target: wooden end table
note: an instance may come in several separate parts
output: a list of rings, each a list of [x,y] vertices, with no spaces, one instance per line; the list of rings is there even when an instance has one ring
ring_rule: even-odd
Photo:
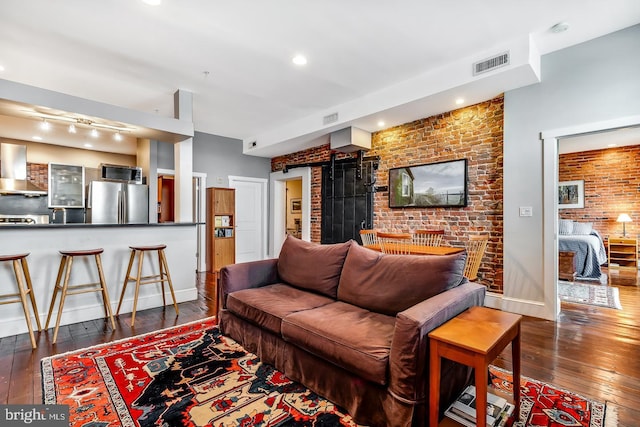
[[[522,316],[484,307],[472,307],[429,333],[430,343],[430,407],[429,426],[438,426],[441,362],[441,356],[475,368],[476,408],[477,420],[486,420],[488,373],[488,366],[504,349],[508,344],[512,343],[514,413],[518,421],[520,405],[520,325]],[[484,427],[485,423],[480,425]]]

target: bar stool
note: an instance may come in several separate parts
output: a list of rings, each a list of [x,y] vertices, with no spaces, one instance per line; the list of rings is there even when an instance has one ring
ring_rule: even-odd
[[[167,246],[164,244],[152,246],[128,246],[131,250],[130,258],[116,314],[118,316],[121,306],[128,282],[132,281],[136,283],[132,314],[131,325],[133,327],[135,323],[135,318],[138,298],[140,285],[155,283],[161,283],[162,289],[163,306],[166,306],[165,289],[165,282],[168,283],[172,298],[174,307],[177,315],[179,315],[179,309],[177,304],[164,250]],[[142,276],[142,268],[145,253],[156,251],[158,255],[159,274],[146,276]],[[134,277],[130,276],[136,254],[138,256],[137,275]]]
[[[48,329],[48,327],[58,293],[61,292],[61,296],[52,343],[56,343],[62,312],[67,295],[73,295],[92,292],[102,292],[102,297],[103,307],[105,311],[105,317],[109,317],[113,330],[115,330],[115,323],[112,313],[101,261],[102,248],[83,250],[71,251],[59,251],[62,256],[47,318],[45,329]],[[98,283],[92,283],[69,285],[69,281],[74,257],[83,257],[85,256],[94,256],[97,268],[99,279]],[[64,274],[64,282],[60,282]]]
[[[26,296],[29,294],[37,325],[39,331],[42,329],[37,308],[27,262],[26,258],[30,253],[22,253],[24,254],[4,255],[0,255],[0,262],[12,262],[19,293],[9,294],[1,294],[0,298],[14,297],[19,296],[19,298],[5,301],[0,301],[0,305],[20,302],[23,308],[30,337],[32,348],[37,348],[31,321],[31,317],[28,309]],[[23,277],[26,283],[26,289],[23,281]]]

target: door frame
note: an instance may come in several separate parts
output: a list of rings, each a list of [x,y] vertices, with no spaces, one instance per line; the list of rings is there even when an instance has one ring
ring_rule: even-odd
[[[557,320],[561,306],[557,291],[558,269],[558,244],[557,240],[558,226],[558,172],[559,167],[558,140],[564,138],[581,134],[611,130],[640,125],[640,115],[634,115],[600,122],[588,123],[558,129],[548,130],[541,132],[541,137],[543,148],[543,257],[543,271],[544,305],[538,316],[551,320]]]
[[[235,188],[233,185],[234,182],[249,182],[261,184],[261,192],[262,196],[261,209],[262,213],[261,218],[262,236],[261,234],[262,243],[260,246],[260,258],[265,259],[267,254],[268,240],[267,241],[268,231],[268,224],[267,211],[268,199],[267,186],[268,180],[265,178],[259,178],[229,175],[228,178],[229,188]],[[237,241],[236,243],[236,251],[237,249]]]
[[[311,215],[311,167],[301,167],[290,170],[286,173],[279,171],[270,173],[270,220],[271,226],[269,229],[269,257],[273,258],[277,257],[279,253],[286,236],[286,215],[283,214],[287,210],[286,199],[286,181],[302,178],[302,201],[301,224],[301,240],[310,241]]]
[[[206,257],[204,256],[206,252],[206,231],[204,226],[206,219],[206,187],[207,173],[193,172],[191,177],[196,179],[198,183],[198,187],[196,189],[198,200],[193,199],[193,203],[196,208],[192,213],[196,220],[195,224],[196,226],[196,272],[206,272]],[[156,172],[156,177],[162,175],[175,176],[175,170],[171,169],[164,169],[158,168]]]

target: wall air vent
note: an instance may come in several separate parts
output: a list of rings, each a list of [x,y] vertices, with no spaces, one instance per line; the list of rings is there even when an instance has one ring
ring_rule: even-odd
[[[327,125],[338,121],[338,113],[336,112],[334,113],[333,113],[323,117],[323,125]]]
[[[480,61],[473,64],[473,74],[474,76],[491,71],[504,66],[509,65],[510,56],[508,51],[497,55]]]

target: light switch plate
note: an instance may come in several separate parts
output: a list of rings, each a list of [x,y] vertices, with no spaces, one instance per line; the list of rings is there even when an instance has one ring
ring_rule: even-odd
[[[532,215],[532,207],[520,207],[519,210],[519,216],[522,217],[531,217]]]

